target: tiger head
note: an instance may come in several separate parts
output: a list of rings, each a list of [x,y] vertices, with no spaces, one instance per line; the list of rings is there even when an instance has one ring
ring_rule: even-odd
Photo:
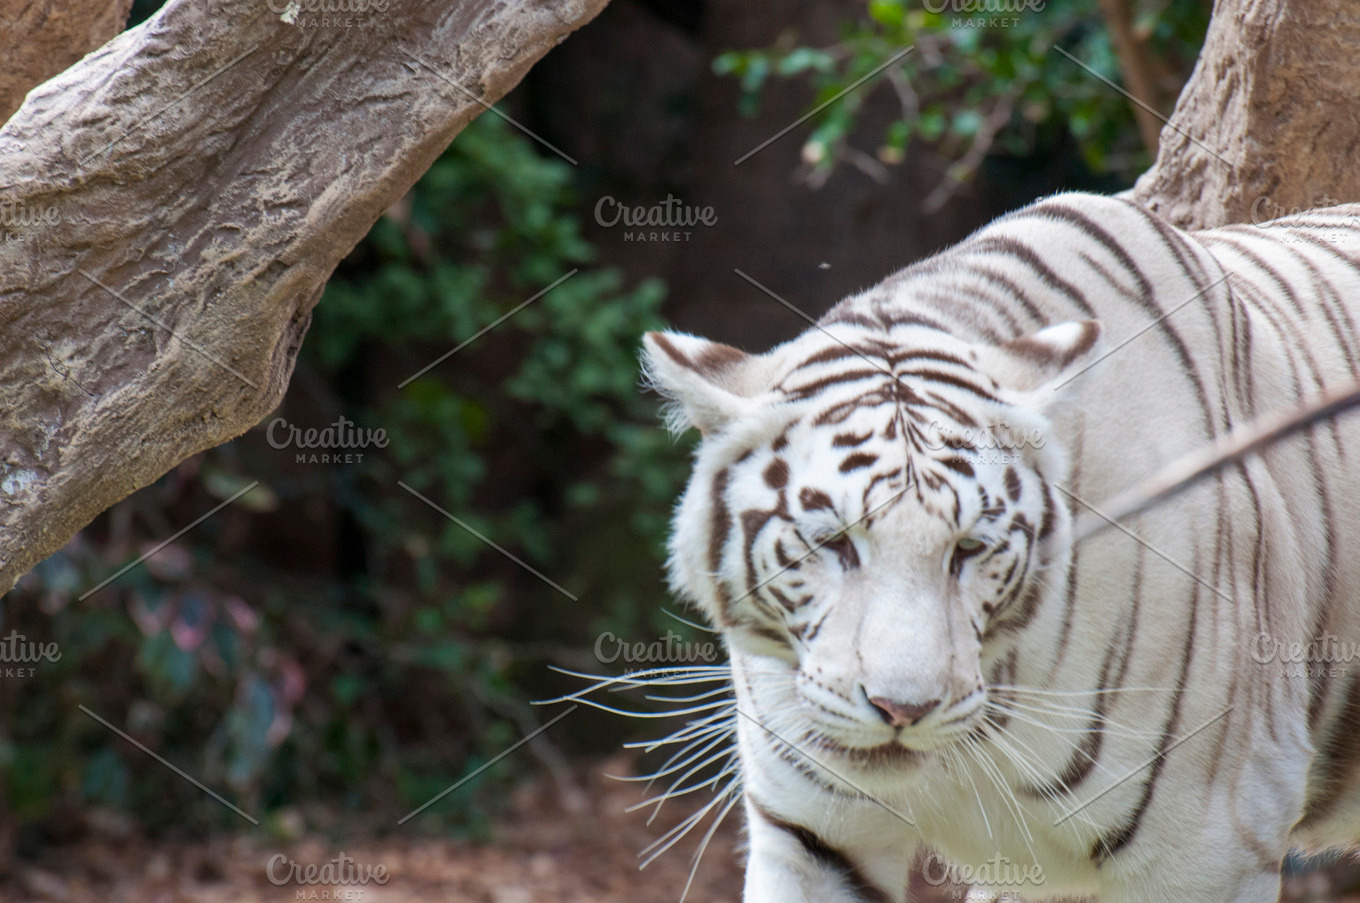
[[[1067,565],[1071,515],[1055,484],[1066,480],[1067,454],[1052,430],[1069,382],[1092,363],[1100,330],[1096,322],[1058,324],[1002,345],[975,344],[934,329],[870,330],[854,323],[827,325],[760,355],[680,333],[650,333],[645,338],[644,363],[649,382],[671,401],[671,427],[701,430],[693,474],[673,520],[670,568],[672,588],[716,624],[763,705],[756,717],[775,719],[802,741],[857,762],[906,759],[951,742],[978,728],[988,695],[984,672],[1004,665],[1007,644],[1036,616],[1047,570]]]

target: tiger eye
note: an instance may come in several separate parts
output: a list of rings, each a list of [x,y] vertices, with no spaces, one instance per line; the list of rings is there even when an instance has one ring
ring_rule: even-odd
[[[838,555],[842,567],[849,568],[859,567],[860,562],[857,550],[853,541],[846,532],[840,532],[823,542],[822,547],[832,550]]]

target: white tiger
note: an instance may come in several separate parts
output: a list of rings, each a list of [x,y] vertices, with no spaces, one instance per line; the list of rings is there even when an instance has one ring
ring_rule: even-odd
[[[1360,841],[1360,663],[1329,662],[1360,639],[1360,418],[1328,420],[1220,473],[1170,502],[1071,547],[1073,517],[1240,424],[1360,377],[1360,206],[1330,208],[1269,223],[1185,233],[1126,199],[1065,193],[1033,204],[837,306],[800,337],[757,356],[685,334],[649,333],[644,354],[648,378],[704,436],[672,532],[671,584],[722,632],[730,653],[742,797],[750,843],[746,903],[904,901],[912,860],[924,844],[944,852],[965,875],[1026,898],[1096,894],[1102,903],[1276,901],[1286,850]]]

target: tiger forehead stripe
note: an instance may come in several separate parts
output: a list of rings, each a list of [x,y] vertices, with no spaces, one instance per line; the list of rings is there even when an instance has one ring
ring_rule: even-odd
[[[799,491],[799,501],[804,510],[808,511],[821,510],[833,510],[834,506],[830,496],[823,491],[809,487],[805,487]]]
[[[879,457],[875,454],[863,452],[857,452],[849,455],[840,463],[839,470],[842,473],[848,473],[863,468],[871,466],[878,461]]]
[[[912,371],[906,375],[921,377],[930,382],[941,383],[961,389],[993,402],[999,401],[993,393],[998,387],[995,380],[988,380],[991,384],[990,390],[964,378],[954,375],[934,370],[923,370],[919,371]]]
[[[800,399],[810,397],[819,393],[830,386],[870,379],[879,379],[892,378],[886,371],[870,368],[861,368],[856,370],[845,370],[823,377],[802,385],[787,387],[781,384],[778,388],[788,394]]]
[[[852,346],[836,344],[812,355],[795,366],[794,371],[818,364],[834,362],[850,357],[857,357],[862,358],[874,352],[858,349]]]
[[[833,438],[833,447],[841,448],[858,446],[868,441],[874,434],[872,429],[862,434],[848,433],[838,433]]]
[[[790,474],[789,466],[786,461],[781,458],[775,458],[765,469],[762,476],[769,487],[775,489],[782,489],[787,485]]]
[[[951,353],[939,350],[918,348],[909,350],[900,350],[888,355],[887,359],[892,366],[904,363],[909,363],[916,360],[930,360],[953,364],[972,369],[972,365],[967,361]]]

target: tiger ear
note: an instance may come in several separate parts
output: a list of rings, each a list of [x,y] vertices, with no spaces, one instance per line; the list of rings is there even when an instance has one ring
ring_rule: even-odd
[[[645,382],[676,404],[668,414],[668,425],[676,434],[692,424],[706,435],[722,430],[727,424],[752,408],[752,397],[764,391],[764,369],[760,364],[760,358],[724,344],[677,332],[650,332],[645,334],[642,358]]]
[[[1101,324],[1094,320],[1060,322],[1003,344],[996,349],[1002,357],[999,379],[1011,388],[1026,392],[1047,389],[1052,395],[1101,359]]]

